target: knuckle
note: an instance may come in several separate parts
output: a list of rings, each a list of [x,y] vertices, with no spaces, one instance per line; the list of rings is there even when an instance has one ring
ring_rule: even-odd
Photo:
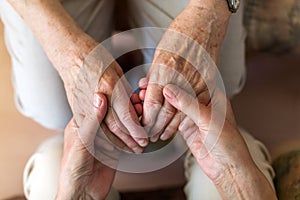
[[[165,124],[170,122],[173,117],[175,113],[168,110],[163,109],[163,114],[162,119],[166,119],[166,120]]]
[[[162,104],[160,103],[155,103],[151,102],[149,103],[145,101],[143,107],[145,112],[149,113],[153,113],[152,114],[159,111],[162,106]]]
[[[155,83],[149,83],[146,93],[145,99],[145,103],[152,104],[162,104],[163,100],[163,93],[162,95],[163,86],[159,84]]]
[[[105,76],[105,73],[102,78],[100,80],[98,84],[98,88],[100,92],[102,92],[106,94],[111,94],[115,87],[115,86],[119,79],[119,77],[115,75],[113,76]]]
[[[154,97],[155,96],[151,96],[147,98],[146,98],[144,102],[145,105],[148,106],[158,105],[162,105],[161,99],[160,101],[159,99]]]

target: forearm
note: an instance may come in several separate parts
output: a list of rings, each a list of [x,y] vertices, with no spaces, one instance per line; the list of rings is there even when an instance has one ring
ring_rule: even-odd
[[[183,12],[176,18],[169,28],[182,33],[190,37],[196,41],[204,48],[205,48],[214,60],[217,61],[222,42],[226,33],[227,27],[231,14],[229,10],[227,5],[226,0],[190,0],[190,2]]]
[[[190,0],[190,3],[188,4],[193,5],[199,7],[207,8],[210,9],[214,9],[210,11],[214,11],[221,21],[222,19],[227,20],[229,19],[231,15],[231,11],[229,10],[227,1],[225,0]]]
[[[61,4],[59,0],[9,0],[9,2],[25,21],[34,33],[43,47],[47,55],[59,72],[61,72],[64,67],[79,66],[82,64],[83,58],[95,45],[95,41],[84,33],[77,25],[75,21],[70,17]],[[84,52],[79,47],[84,45]]]
[[[272,188],[270,184],[265,177],[256,166],[251,167],[247,166],[248,167],[242,168],[229,170],[225,173],[226,175],[222,178],[223,179],[216,184],[217,188],[221,195],[223,199],[238,200],[242,199],[246,199],[253,200],[251,199],[263,200],[267,199],[269,200],[273,200],[277,199],[275,193]]]

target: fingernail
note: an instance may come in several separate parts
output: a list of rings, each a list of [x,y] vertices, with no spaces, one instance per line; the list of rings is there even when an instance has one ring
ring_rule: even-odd
[[[182,132],[181,131],[183,128],[183,123],[181,122],[178,128],[178,131]]]
[[[167,133],[165,131],[160,137],[161,140],[164,141],[168,139],[167,137]]]
[[[146,147],[148,144],[148,139],[137,139],[138,144],[143,147]]]
[[[150,138],[151,142],[157,142],[159,138],[159,137],[154,136]]]
[[[95,94],[94,97],[94,102],[93,103],[95,107],[100,108],[102,103],[102,100],[99,95]]]

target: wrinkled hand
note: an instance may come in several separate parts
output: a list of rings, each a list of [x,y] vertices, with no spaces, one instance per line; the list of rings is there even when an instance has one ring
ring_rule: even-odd
[[[96,134],[99,127],[98,119],[101,123],[106,113],[107,107],[106,97],[102,94],[98,94],[98,104],[96,108],[97,115],[92,118],[88,118],[84,120],[82,127],[78,127],[74,119],[72,119],[66,128],[64,136],[64,150],[59,180],[59,184],[58,193],[56,198],[57,200],[78,199],[105,199],[105,198],[109,191],[115,175],[115,170],[108,167],[95,159],[94,155],[96,150],[94,149],[97,145],[97,136]],[[102,139],[101,145],[103,149],[104,144]]]
[[[36,1],[9,1],[24,20],[35,35],[49,59],[63,80],[69,103],[72,110],[75,122],[80,126],[82,119],[92,114],[92,106],[93,96],[96,88],[99,81],[99,89],[95,92],[99,91],[105,93],[110,98],[116,82],[123,74],[121,69],[108,52],[94,39],[83,31],[64,8],[59,0],[52,1],[48,0],[38,0]],[[119,87],[121,92],[119,95],[123,99],[117,98],[113,102],[109,99],[109,109],[108,114],[103,124],[113,131],[115,136],[120,139],[130,148],[137,152],[141,152],[142,148],[138,144],[142,146],[146,143],[143,139],[138,139],[146,136],[144,130],[138,125],[139,123],[129,99],[128,95],[120,83]],[[105,74],[100,81],[98,76],[100,72]],[[111,65],[104,73],[104,67]]]
[[[225,95],[220,90],[216,89],[212,95],[214,95],[209,103],[209,104],[204,103],[197,97],[187,92],[183,89],[173,84],[168,84],[163,89],[163,95],[167,102],[179,111],[183,113],[181,116],[178,129],[180,133],[184,138],[188,146],[203,170],[212,180],[218,180],[221,175],[234,163],[239,164],[252,161],[246,145],[238,130],[232,110],[229,102]],[[148,89],[148,78],[141,78],[139,85],[140,88],[139,97],[143,102]],[[212,119],[212,109],[216,109],[214,115],[225,118],[224,125],[220,119]]]
[[[66,84],[66,88],[70,104],[77,124],[81,126],[82,119],[87,116],[93,115],[93,100],[97,101],[94,97],[94,92],[100,92],[106,95],[108,99],[108,111],[101,125],[102,129],[107,130],[107,137],[111,139],[115,144],[120,144],[119,140],[122,141],[121,144],[126,144],[119,146],[127,150],[129,149],[136,153],[141,153],[148,142],[147,135],[143,127],[141,127],[138,117],[130,100],[131,89],[128,82],[123,75],[123,71],[118,64],[104,48],[98,45],[85,59],[83,66],[75,71],[68,72],[70,75],[72,80],[71,84]],[[103,66],[109,66],[105,69]]]
[[[214,99],[207,105],[200,102],[198,98],[194,97],[175,85],[167,85],[163,90],[164,96],[169,103],[179,110],[186,114],[186,116],[180,124],[179,129],[180,132],[186,141],[188,146],[203,170],[212,180],[218,180],[227,169],[236,162],[239,165],[252,161],[246,145],[238,130],[230,104],[225,95],[221,91],[217,90],[214,93]],[[216,120],[212,121],[212,109],[215,109],[216,115],[225,117],[224,126],[221,120]],[[222,107],[226,106],[225,112],[223,114]],[[207,140],[207,136],[213,139],[214,140]]]
[[[233,113],[229,102],[225,95],[220,90],[216,89],[212,96],[211,102],[207,105],[200,102],[198,98],[192,96],[177,86],[173,85],[168,85],[164,87],[163,92],[165,99],[176,108],[187,115],[180,124],[179,130],[195,158],[205,174],[213,181],[223,199],[277,199],[274,191],[266,178],[256,165],[252,159],[246,144],[237,128]],[[224,116],[225,120],[223,126],[219,116]],[[218,116],[214,120],[213,117],[214,114]],[[225,114],[223,107],[226,106]]]
[[[117,63],[113,63],[113,67],[108,69],[103,75],[99,82],[98,91],[106,95],[111,103],[108,109],[108,112],[105,119],[105,122],[110,131],[113,133],[121,140],[131,149],[136,153],[141,153],[144,147],[148,144],[147,135],[144,129],[140,125],[139,119],[134,107],[130,99],[131,89],[127,80],[123,77],[123,73],[121,69]]]
[[[143,123],[149,130],[149,134],[153,143],[159,139],[167,140],[176,132],[180,121],[180,113],[163,98],[162,90],[166,84],[171,83],[181,87],[187,83],[193,89],[197,96],[201,94],[200,98],[203,103],[208,103],[209,99],[209,93],[206,85],[207,81],[214,81],[216,73],[211,67],[210,63],[210,59],[216,63],[223,38],[226,30],[229,14],[219,18],[217,13],[213,13],[216,11],[216,7],[208,2],[206,7],[202,5],[198,5],[196,1],[192,1],[179,16],[175,18],[162,38],[155,52],[152,64],[148,73],[149,83],[145,97],[143,119]]]

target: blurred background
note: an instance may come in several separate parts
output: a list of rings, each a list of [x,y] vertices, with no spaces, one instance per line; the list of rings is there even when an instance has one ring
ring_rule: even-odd
[[[43,128],[36,123],[20,114],[16,109],[14,105],[13,90],[11,79],[11,72],[10,59],[4,44],[3,35],[3,26],[0,22],[0,187],[0,199],[3,199],[21,194],[23,193],[22,188],[22,172],[26,162],[30,156],[41,142],[54,132]]]
[[[245,16],[245,24],[248,31],[247,44],[247,81],[244,90],[237,96],[232,101],[237,120],[240,125],[266,144],[271,153],[274,158],[283,153],[300,147],[300,47],[300,1],[294,0],[284,2],[279,0],[263,1],[247,0]],[[22,186],[22,173],[26,162],[30,156],[41,142],[56,132],[44,128],[18,113],[14,106],[13,89],[11,82],[11,73],[10,60],[4,44],[3,35],[3,26],[0,21],[0,199],[6,199],[23,195]],[[183,176],[178,176],[179,181],[177,182],[179,189],[184,183]]]

